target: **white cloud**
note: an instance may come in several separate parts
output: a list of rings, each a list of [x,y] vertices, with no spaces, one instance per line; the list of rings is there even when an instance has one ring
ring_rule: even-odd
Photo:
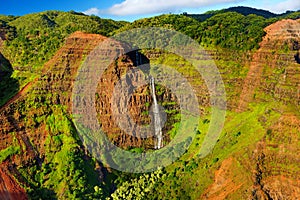
[[[122,2],[123,3],[116,4],[109,8],[109,9],[105,11],[109,14],[120,16],[134,15],[147,14],[152,14],[162,12],[173,12],[179,9],[188,8],[199,8],[203,6],[205,6],[223,3],[241,2],[244,0],[126,0]]]
[[[269,4],[265,7],[271,11],[278,13],[282,13],[288,10],[296,11],[300,9],[300,1],[298,0],[288,0],[280,2],[276,4],[271,5],[273,4],[270,1]]]
[[[83,12],[84,14],[89,15],[99,15],[100,11],[98,8],[91,8]]]

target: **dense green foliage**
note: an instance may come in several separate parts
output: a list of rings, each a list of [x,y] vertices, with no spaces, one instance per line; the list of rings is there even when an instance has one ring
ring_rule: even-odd
[[[205,47],[216,48],[229,48],[232,50],[245,51],[257,49],[262,38],[265,35],[264,28],[269,25],[281,19],[288,18],[296,19],[300,17],[299,12],[289,12],[278,15],[263,10],[259,10],[245,7],[235,7],[233,8],[225,9],[217,11],[211,11],[206,13],[204,19],[199,21],[194,20],[195,16],[186,14],[180,15],[173,15],[171,14],[152,17],[138,20],[131,23],[116,31],[118,33],[136,28],[147,27],[161,27],[175,30],[183,33],[198,41],[202,45]],[[147,42],[146,38],[143,39]],[[147,41],[151,43],[152,41]]]
[[[257,49],[261,40],[265,33],[263,29],[268,25],[275,20],[268,20],[263,17],[252,14],[245,16],[235,12],[226,12],[224,13],[216,14],[202,22],[199,22],[183,15],[163,15],[155,17],[138,20],[124,27],[117,31],[118,33],[122,31],[129,30],[134,28],[149,27],[162,27],[179,31],[198,41],[201,45],[209,47],[214,47],[229,48],[233,50],[242,50],[240,51]]]
[[[162,27],[176,30],[180,31],[185,32],[189,26],[195,25],[199,25],[197,21],[191,18],[184,16],[178,15],[167,14],[163,15],[157,16],[154,17],[137,20],[129,24],[118,30],[116,31],[119,32],[135,28],[150,27]]]
[[[203,14],[192,14],[184,13],[182,14],[193,18],[199,21],[203,21],[215,15],[230,12],[236,12],[245,16],[252,14],[254,14],[258,16],[261,16],[265,18],[272,18],[278,16],[278,15],[265,10],[258,9],[247,7],[240,6],[236,7],[233,7],[225,9],[217,10],[213,11],[209,11]]]
[[[7,148],[0,151],[0,163],[7,159],[9,157],[19,152],[20,151],[20,147],[18,146],[11,146],[7,147]]]
[[[298,12],[288,12],[280,17],[280,18],[287,19],[299,19],[300,17],[300,11],[296,11]]]
[[[6,19],[9,29],[16,29],[16,35],[13,37],[10,36],[10,40],[6,41],[5,49],[5,53],[14,66],[20,66],[35,67],[42,66],[61,46],[66,36],[76,31],[81,31],[91,33],[98,33],[104,35],[109,35],[112,31],[121,27],[127,23],[123,22],[118,22],[108,19],[104,19],[94,16],[87,16],[80,13],[72,12],[47,11],[41,13],[31,14],[20,17]]]
[[[0,34],[1,32],[0,38],[4,40],[6,39],[11,40],[16,37],[16,28],[12,26],[8,25],[8,23],[9,21],[14,19],[15,18],[11,18],[4,16],[0,16]]]
[[[195,36],[194,34],[193,38],[198,40],[202,45],[208,45],[219,46],[223,48],[229,48],[233,50],[247,50],[256,49],[259,47],[259,43],[264,35],[265,34],[263,28],[267,26],[269,23],[265,18],[254,15],[243,16],[243,15],[233,12],[226,13],[218,14],[212,17],[201,23],[199,27],[195,28],[198,31],[194,31]]]
[[[103,192],[99,175],[95,170],[96,162],[85,154],[82,147],[75,128],[65,107],[61,105],[50,105],[48,99],[52,95],[42,95],[37,98],[33,92],[20,106],[18,109],[21,115],[25,116],[26,128],[32,130],[40,126],[45,126],[48,134],[44,144],[44,153],[42,158],[36,159],[28,164],[19,166],[18,169],[26,183],[25,187],[31,199],[75,199],[79,198],[90,199],[101,199]]]
[[[151,192],[155,186],[157,182],[162,181],[163,181],[165,177],[164,173],[162,169],[160,169],[156,171],[151,173],[144,174],[137,178],[131,179],[130,181],[126,181],[121,184],[114,193],[111,194],[111,198],[111,199],[115,200],[128,199],[128,200],[135,199],[150,199],[150,197],[154,195]]]

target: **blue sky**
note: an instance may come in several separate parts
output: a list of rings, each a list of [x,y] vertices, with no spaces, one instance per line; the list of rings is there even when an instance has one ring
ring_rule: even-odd
[[[226,8],[234,6],[247,6],[269,10],[276,13],[281,13],[287,10],[300,10],[300,0],[111,0],[107,1],[101,0],[68,0],[60,1],[56,0],[52,1],[36,0],[3,0],[0,9],[0,14],[13,15],[22,15],[34,12],[39,12],[47,10],[55,10],[68,11],[72,10],[89,14],[94,14],[104,18],[111,18],[117,20],[121,20],[132,21],[136,19],[166,13],[180,13],[184,12],[193,13],[202,13],[211,10]]]

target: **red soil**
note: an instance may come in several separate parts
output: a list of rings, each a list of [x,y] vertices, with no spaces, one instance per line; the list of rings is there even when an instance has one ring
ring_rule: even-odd
[[[28,199],[25,191],[23,188],[21,188],[14,178],[5,169],[1,167],[0,170],[0,199],[3,200],[26,200]]]

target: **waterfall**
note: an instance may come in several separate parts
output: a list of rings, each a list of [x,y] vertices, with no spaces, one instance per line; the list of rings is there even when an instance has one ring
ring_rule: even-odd
[[[162,139],[163,141],[162,135],[161,118],[159,111],[159,104],[158,106],[155,92],[155,85],[154,78],[152,77],[150,77],[150,83],[152,94],[153,99],[154,103],[153,108],[154,127],[155,131],[155,137],[154,148],[156,149],[160,149],[162,146]]]

